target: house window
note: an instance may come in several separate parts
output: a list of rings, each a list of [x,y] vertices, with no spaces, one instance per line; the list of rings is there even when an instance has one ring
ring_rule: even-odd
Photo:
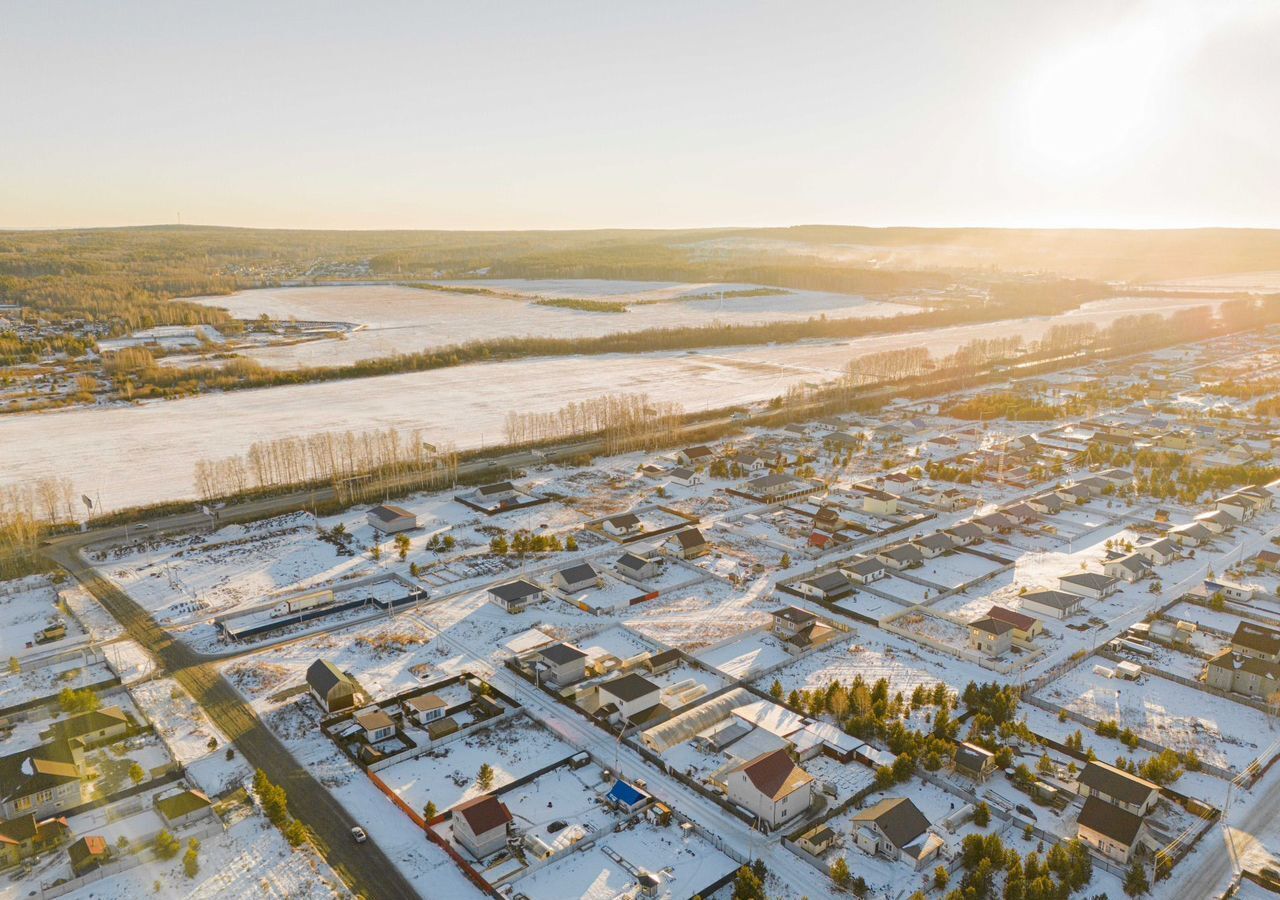
[[[48,802],[53,796],[53,790],[42,790],[36,796],[36,802],[41,803]]]
[[[18,798],[15,802],[15,809],[21,811],[26,810],[31,808],[32,804],[32,799],[28,796]]]

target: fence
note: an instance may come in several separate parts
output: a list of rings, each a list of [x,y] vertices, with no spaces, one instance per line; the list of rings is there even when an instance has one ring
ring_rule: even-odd
[[[155,855],[153,850],[148,849],[139,851],[117,860],[110,861],[83,875],[46,887],[42,885],[40,889],[40,895],[43,900],[51,900],[77,890],[88,885],[136,867],[152,859]],[[202,839],[224,831],[224,826],[220,820],[215,819],[193,829],[184,831],[181,836],[184,840],[188,838]],[[134,840],[135,845],[149,843],[159,832]]]

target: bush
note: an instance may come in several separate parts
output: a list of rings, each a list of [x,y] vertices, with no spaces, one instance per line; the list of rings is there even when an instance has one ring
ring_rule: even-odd
[[[153,844],[156,854],[160,859],[165,860],[170,859],[177,855],[180,849],[180,843],[168,830],[163,830],[156,837]]]
[[[980,801],[974,809],[973,818],[974,823],[981,828],[985,828],[989,825],[991,816],[990,810],[988,804],[984,801]]]

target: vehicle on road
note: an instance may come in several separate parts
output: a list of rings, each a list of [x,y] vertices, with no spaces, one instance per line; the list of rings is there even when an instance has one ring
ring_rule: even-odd
[[[368,839],[367,834],[362,827],[358,826],[351,827],[351,834],[356,843],[360,844],[365,843]]]

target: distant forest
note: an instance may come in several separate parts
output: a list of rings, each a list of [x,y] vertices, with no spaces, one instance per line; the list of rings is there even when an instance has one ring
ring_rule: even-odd
[[[469,278],[596,278],[755,283],[776,287],[884,295],[945,288],[959,282],[978,285],[1007,307],[1020,292],[1025,302],[1044,302],[1043,279],[1071,282],[1079,300],[1113,293],[1102,282],[1138,282],[1276,269],[1280,258],[1280,231],[1225,229],[1157,231],[872,228],[821,226],[767,229],[619,230],[545,232],[335,231],[266,230],[193,226],[158,226],[143,228],[0,232],[0,303],[18,303],[53,318],[84,319],[121,333],[157,325],[205,323],[233,331],[239,327],[224,311],[171,299],[284,283],[358,278],[340,267],[356,267],[369,280],[428,280]]]

